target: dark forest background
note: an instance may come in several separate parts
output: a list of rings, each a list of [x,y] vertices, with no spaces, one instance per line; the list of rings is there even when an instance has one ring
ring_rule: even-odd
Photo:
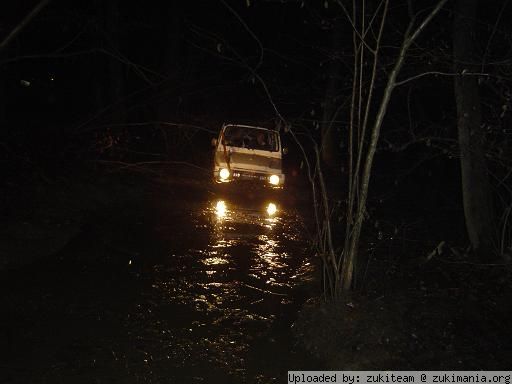
[[[512,215],[512,0],[179,0],[135,2],[116,0],[3,0],[0,5],[0,268],[13,316],[0,318],[0,330],[13,348],[2,349],[5,362],[16,349],[34,350],[33,338],[47,333],[48,346],[55,344],[53,329],[69,327],[61,308],[88,321],[89,285],[101,287],[97,296],[109,312],[113,301],[129,301],[140,293],[145,314],[147,298],[139,288],[158,267],[138,249],[151,249],[151,243],[192,221],[185,203],[210,204],[213,197],[211,139],[216,137],[223,123],[250,124],[279,129],[288,152],[283,158],[287,184],[280,197],[286,217],[301,216],[300,230],[316,275],[299,290],[301,311],[274,318],[288,299],[272,294],[272,332],[295,340],[274,343],[274,337],[247,335],[255,341],[270,339],[262,355],[285,357],[299,345],[334,369],[506,369],[510,364]],[[124,329],[115,310],[102,349],[120,365],[109,340],[112,329]],[[45,308],[55,308],[47,327],[26,332],[43,317]],[[92,325],[88,334],[79,321],[76,334],[96,343],[97,329]],[[151,334],[151,340],[172,347],[167,331]],[[117,296],[110,294],[112,269],[121,276]],[[141,377],[151,379],[153,367],[144,360]],[[76,282],[87,287],[83,296],[67,289]],[[219,369],[238,367],[229,353]],[[52,288],[60,301],[53,301],[37,284]],[[72,311],[83,297],[88,316]],[[185,337],[184,350],[173,350],[179,360],[192,343]],[[146,317],[140,316],[140,329],[152,331]],[[181,306],[162,317],[180,318]],[[132,336],[121,338],[130,356]],[[169,264],[187,263],[172,252]],[[410,34],[426,20],[425,26],[413,40]],[[163,372],[175,368],[163,356]],[[65,358],[77,356],[73,349],[63,349]],[[23,359],[19,366],[30,371],[34,367]],[[239,323],[226,323],[226,328],[240,330]],[[360,154],[361,166],[354,171],[355,158]],[[29,335],[18,345],[17,333]],[[59,340],[66,348],[72,336]],[[212,368],[205,359],[205,375]],[[167,226],[158,225],[169,214]],[[209,349],[195,343],[202,353]]]
[[[207,170],[211,167],[210,141],[224,121],[288,127],[282,133],[290,151],[286,165],[292,182],[304,174],[302,153],[298,150],[296,138],[309,150],[313,141],[322,142],[322,159],[331,189],[343,191],[353,69],[352,28],[340,1],[152,1],[143,5],[113,0],[68,2],[55,0],[48,3],[0,52],[0,159],[5,181],[27,176],[49,180],[60,174],[68,175],[105,165],[182,163]],[[512,10],[508,1],[479,2],[470,36],[473,45],[470,64],[453,58],[454,21],[465,3],[448,2],[408,51],[382,126],[370,193],[369,214],[381,210],[395,222],[420,216],[429,223],[427,236],[433,246],[445,237],[452,237],[464,245],[465,237],[454,77],[466,76],[476,80],[480,97],[482,145],[496,209],[501,254],[510,254],[510,188],[511,28],[508,22]],[[422,17],[434,6],[433,1],[391,1],[381,47],[378,73],[373,90],[380,97],[412,11]],[[29,1],[3,3],[0,30],[5,38],[38,3]],[[368,22],[383,3],[368,0],[365,10]],[[334,202],[343,200],[342,192],[329,195]],[[291,138],[288,128],[298,135]]]

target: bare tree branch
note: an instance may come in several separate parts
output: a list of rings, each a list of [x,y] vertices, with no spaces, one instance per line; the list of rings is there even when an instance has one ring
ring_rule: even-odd
[[[497,28],[501,19],[505,9],[507,6],[510,0],[506,0],[503,4],[503,5],[499,13],[491,34],[489,38],[483,55],[481,68],[483,72],[486,62],[487,55],[489,51],[490,45],[495,34],[497,30]]]
[[[257,43],[260,49],[260,54],[258,62],[255,67],[254,70],[255,71],[260,67],[263,61],[264,49],[262,44],[260,40],[236,11],[223,0],[221,0],[221,1],[226,8],[233,14],[246,30],[253,38]]]
[[[488,74],[490,73],[470,72],[456,73],[436,71],[428,71],[396,82],[394,86],[399,86],[415,80],[423,77],[432,75],[437,76],[446,76],[450,77],[457,76],[468,76],[487,77],[491,77],[496,78],[501,80],[505,80],[509,81],[512,80],[504,77]]]
[[[8,45],[27,25],[46,7],[50,0],[41,0],[25,17],[9,34],[0,44],[0,51],[4,50]]]

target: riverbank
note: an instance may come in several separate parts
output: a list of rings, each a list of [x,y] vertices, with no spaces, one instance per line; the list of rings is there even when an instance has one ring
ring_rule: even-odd
[[[319,299],[314,299],[304,306],[294,327],[296,336],[302,346],[323,361],[330,370],[508,370],[512,359],[512,333],[510,326],[512,319],[512,275],[510,265],[485,265],[471,262],[448,251],[427,260],[419,258],[412,262],[401,265],[388,256],[372,261],[376,265],[368,275],[361,290],[346,297],[336,304],[326,303]]]

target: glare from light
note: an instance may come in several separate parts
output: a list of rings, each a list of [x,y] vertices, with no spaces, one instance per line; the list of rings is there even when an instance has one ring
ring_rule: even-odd
[[[216,204],[216,210],[215,208],[216,216],[220,218],[227,216],[226,215],[226,213],[227,209],[226,204],[223,200],[219,200]]]
[[[230,174],[229,170],[225,168],[222,168],[219,173],[219,175],[221,180],[227,180],[229,178]]]
[[[277,206],[273,203],[269,203],[266,210],[267,212],[270,216],[274,215],[277,211]]]
[[[228,264],[228,260],[225,259],[220,257],[210,257],[203,260],[202,259],[203,264],[210,266],[215,265],[217,265]]]
[[[276,185],[278,185],[280,180],[279,181],[279,176],[277,175],[271,175],[269,178],[269,180],[270,184],[278,186]]]

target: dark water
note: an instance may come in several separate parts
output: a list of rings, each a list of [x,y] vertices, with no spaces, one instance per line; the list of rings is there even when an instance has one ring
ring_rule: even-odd
[[[307,244],[307,231],[297,210],[285,197],[259,198],[245,194],[230,197],[206,191],[194,194],[162,190],[94,217],[82,234],[59,254],[27,269],[2,273],[2,301],[0,382],[103,383],[251,383],[286,382],[286,370],[311,368],[308,361],[294,348],[289,326],[309,292],[313,266]]]

